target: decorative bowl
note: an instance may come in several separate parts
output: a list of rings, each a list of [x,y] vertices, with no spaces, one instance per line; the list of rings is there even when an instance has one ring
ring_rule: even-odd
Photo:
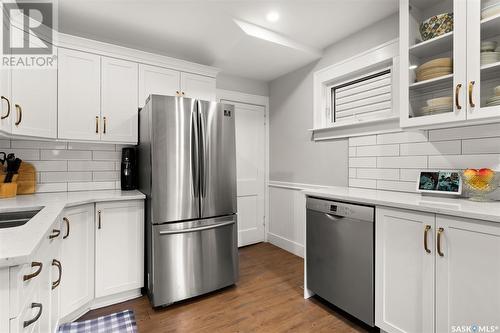
[[[485,196],[490,193],[496,190],[498,187],[500,179],[500,174],[490,169],[484,168],[479,170],[473,169],[467,169],[463,171],[462,176],[464,187],[470,196],[470,200],[477,201],[489,201]]]
[[[433,16],[424,21],[420,25],[420,33],[423,41],[425,41],[439,36],[449,32],[453,31],[453,13],[444,13],[437,15]]]

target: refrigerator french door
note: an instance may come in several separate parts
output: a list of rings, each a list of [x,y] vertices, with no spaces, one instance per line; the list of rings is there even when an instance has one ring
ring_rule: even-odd
[[[238,276],[236,195],[235,137],[234,106],[179,97],[151,95],[140,113],[139,176],[140,190],[146,194],[147,276],[148,292],[154,306],[161,306],[209,292],[235,283]]]

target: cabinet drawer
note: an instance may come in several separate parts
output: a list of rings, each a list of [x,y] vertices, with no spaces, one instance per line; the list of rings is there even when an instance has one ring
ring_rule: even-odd
[[[42,321],[45,315],[44,311],[48,311],[48,304],[43,304],[40,293],[41,291],[41,281],[33,281],[30,285],[30,293],[27,294],[25,301],[20,307],[20,312],[18,316],[10,320],[10,333],[25,333],[40,332],[41,321]],[[25,323],[30,325],[25,327]]]
[[[10,290],[9,294],[10,300],[10,318],[14,318],[17,317],[21,310],[22,305],[26,302],[27,298],[43,279],[48,276],[48,272],[52,269],[48,263],[49,250],[52,242],[58,237],[63,237],[60,233],[56,238],[48,239],[54,229],[61,231],[59,219],[54,223],[45,236],[40,246],[33,255],[29,263],[12,267],[9,270]]]

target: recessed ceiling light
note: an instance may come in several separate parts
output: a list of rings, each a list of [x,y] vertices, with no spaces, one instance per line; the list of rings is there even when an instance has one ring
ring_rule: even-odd
[[[275,22],[279,20],[280,16],[278,12],[274,11],[270,11],[266,16],[266,19],[271,22]]]

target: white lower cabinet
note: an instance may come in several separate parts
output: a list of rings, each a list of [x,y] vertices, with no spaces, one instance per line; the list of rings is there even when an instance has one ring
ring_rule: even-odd
[[[64,279],[62,279],[60,287],[62,296],[60,302],[60,317],[64,317],[79,309],[93,299],[94,293],[94,204],[87,204],[66,209],[63,214],[63,236],[61,248],[61,261],[64,271]]]
[[[471,327],[471,332],[494,332],[499,330],[500,322],[500,224],[491,223],[454,217],[443,216],[437,215],[436,223],[437,229],[442,228],[440,245],[441,251],[436,256],[436,332],[451,332],[463,327]],[[477,325],[475,330],[471,325]]]
[[[95,297],[101,297],[143,287],[144,273],[144,212],[143,201],[96,203],[96,225],[95,286]]]
[[[425,333],[466,332],[475,332],[473,326],[493,328],[500,327],[500,232],[500,224],[398,209],[377,207],[376,218],[376,261],[375,277],[376,293],[375,298],[376,326],[387,332]]]

